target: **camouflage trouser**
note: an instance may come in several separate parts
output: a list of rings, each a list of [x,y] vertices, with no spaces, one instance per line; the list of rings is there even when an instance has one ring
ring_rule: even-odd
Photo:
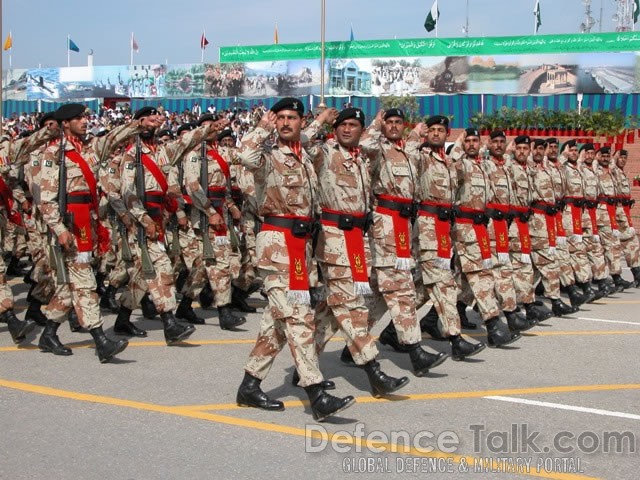
[[[0,255],[0,313],[3,313],[8,310],[13,309],[14,305],[14,300],[11,288],[9,286],[6,281],[6,266],[4,261]]]
[[[583,242],[588,260],[591,266],[593,280],[604,280],[608,275],[604,254],[604,250],[600,241],[595,241],[591,230],[586,228],[583,231]]]
[[[492,256],[494,267],[492,268],[495,284],[495,291],[498,302],[502,310],[506,312],[511,312],[517,309],[517,304],[516,289],[514,283],[514,278],[512,266],[510,262],[506,264],[499,264],[496,254],[492,254]]]
[[[316,341],[318,352],[322,352],[328,342],[339,328],[357,365],[363,365],[376,358],[378,352],[375,342],[369,332],[368,311],[362,296],[355,293],[354,284],[350,267],[324,264],[320,263],[327,294],[327,301],[320,302],[316,312]]]
[[[9,252],[18,259],[22,258],[26,254],[27,248],[26,236],[24,228],[17,225],[11,221],[7,221],[3,233],[3,250],[8,254]]]
[[[234,280],[234,286],[246,291],[255,283],[257,278],[256,269],[257,264],[256,251],[256,219],[252,216],[243,216],[243,220],[241,224],[242,234],[242,238],[240,246],[242,256],[241,261],[240,270],[237,279]]]
[[[182,292],[190,298],[195,299],[208,281],[214,294],[216,308],[231,303],[231,283],[230,260],[231,247],[228,241],[229,235],[226,244],[217,244],[214,234],[208,235],[213,246],[214,258],[206,261],[203,258],[203,242],[192,228],[184,234],[189,240],[183,250],[184,261],[192,264]]]
[[[314,315],[310,306],[300,304],[290,305],[287,300],[287,292],[289,288],[289,272],[277,272],[269,271],[263,272],[269,304],[265,309],[261,320],[259,333],[254,347],[245,366],[245,371],[258,379],[264,379],[268,374],[278,353],[288,342],[300,379],[299,385],[303,387],[320,383],[323,379],[318,363],[318,357],[316,352]]]
[[[622,258],[622,248],[619,239],[615,237],[611,228],[607,226],[599,227],[599,234],[604,253],[605,261],[611,275],[621,274],[622,266],[621,260]]]
[[[534,248],[532,249],[531,258],[536,271],[537,271],[542,278],[543,285],[545,290],[545,296],[551,299],[560,299],[560,286],[559,267],[555,253],[550,253],[548,248],[536,249],[534,244]]]
[[[458,292],[458,288],[453,276],[453,271],[446,269],[441,269],[437,266],[435,259],[429,260],[420,260],[420,267],[424,284],[429,297],[433,303],[438,314],[440,331],[445,335],[454,336],[460,334],[460,319],[456,307]]]
[[[495,293],[494,286],[495,281],[492,269],[490,270],[484,270],[462,273],[460,276],[460,285],[462,294],[458,298],[469,307],[475,298],[479,312],[483,321],[499,316],[501,312]],[[469,300],[469,293],[473,297]]]
[[[638,237],[636,233],[631,231],[628,227],[623,228],[621,227],[620,241],[625,260],[629,268],[640,267],[640,242],[638,241]]]
[[[25,223],[28,234],[28,247],[32,257],[33,269],[31,273],[32,280],[36,282],[31,291],[31,296],[36,300],[44,304],[48,303],[55,289],[53,278],[53,272],[49,264],[47,237],[46,233],[40,233],[46,230],[41,224],[42,220],[35,216],[31,216]]]
[[[44,308],[44,313],[49,320],[62,324],[67,318],[72,306],[77,314],[80,325],[90,330],[97,327],[101,326],[103,322],[100,313],[98,296],[95,291],[96,287],[96,281],[91,263],[79,261],[77,251],[70,252],[65,251],[63,255],[69,279],[69,284],[61,284],[57,282],[57,278],[55,272],[53,275],[55,290],[50,301]]]
[[[118,248],[116,251],[116,262],[114,268],[108,272],[108,281],[109,285],[117,289],[127,284],[129,280],[128,268],[126,262],[122,258],[122,249]],[[121,246],[121,241],[119,241],[119,246]]]
[[[581,240],[571,234],[568,238],[568,244],[571,266],[573,270],[576,282],[583,283],[589,283],[593,277],[586,248],[586,244],[584,240],[584,235]]]
[[[559,269],[559,275],[561,286],[566,287],[576,284],[569,250],[568,239],[566,239],[567,243],[561,247],[559,244],[556,248],[556,258]]]
[[[159,313],[172,312],[176,309],[175,286],[172,266],[165,250],[164,244],[158,241],[145,240],[151,261],[155,270],[155,276],[151,279],[145,279],[142,274],[142,267],[139,247],[136,242],[130,242],[133,258],[132,264],[129,268],[129,275],[130,279],[127,290],[121,295],[120,302],[124,307],[133,310],[138,307],[143,296],[148,292],[156,308]]]
[[[512,268],[513,282],[515,288],[516,298],[517,302],[525,304],[533,303],[535,300],[534,277],[534,270],[532,264],[522,262],[522,252],[511,252],[510,256]]]

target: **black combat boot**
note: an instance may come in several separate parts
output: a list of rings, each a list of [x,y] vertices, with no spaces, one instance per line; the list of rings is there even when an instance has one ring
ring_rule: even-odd
[[[600,299],[604,296],[604,293],[599,290],[592,287],[590,282],[576,282],[576,286],[582,289],[587,299],[586,303],[591,303]]]
[[[529,308],[533,309],[537,315],[538,319],[538,322],[542,322],[554,316],[553,312],[541,301],[534,301]]]
[[[213,292],[209,283],[207,282],[201,291],[199,295],[199,301],[202,309],[207,309],[211,308],[215,299],[214,298]]]
[[[36,322],[32,320],[19,320],[15,315],[14,311],[12,309],[4,312],[0,315],[2,317],[2,321],[8,324],[8,329],[14,343],[18,344],[25,340],[27,334],[31,332],[36,327]]]
[[[461,327],[464,329],[474,330],[478,328],[476,324],[470,321],[467,316],[466,311],[467,305],[462,302],[456,302],[456,308],[458,312],[460,319],[461,323]]]
[[[436,310],[433,305],[426,315],[420,320],[420,324],[421,332],[427,333],[431,336],[433,340],[442,341],[447,341],[446,337],[440,332],[438,324],[438,315]]]
[[[347,346],[345,346],[342,351],[340,357],[341,362],[349,366],[354,366],[356,365],[351,353]]]
[[[244,378],[238,390],[236,400],[237,404],[242,407],[251,407],[275,411],[284,411],[284,404],[280,401],[270,399],[261,389],[260,386],[261,380],[245,372]]]
[[[449,340],[451,344],[452,360],[457,361],[465,360],[464,359],[475,355],[486,348],[486,345],[482,342],[474,344],[465,340],[459,335],[449,336]]]
[[[23,280],[25,284],[35,285],[38,283],[32,277],[32,273],[35,269],[35,265],[32,265],[28,272],[24,275]]]
[[[249,305],[246,301],[249,295],[244,291],[236,287],[232,287],[232,307],[242,312],[247,313],[257,313],[257,309]]]
[[[320,384],[310,385],[311,386],[304,387],[309,399],[312,413],[314,419],[319,422],[323,422],[325,419],[342,411],[354,404],[355,400],[353,396],[348,396],[343,398],[339,398],[326,393]]]
[[[106,363],[119,353],[121,353],[128,345],[128,341],[124,339],[114,340],[109,339],[105,334],[101,326],[89,330],[94,340],[100,363]]]
[[[6,270],[6,275],[16,277],[23,277],[30,271],[20,264],[19,258],[12,256]]]
[[[437,354],[433,354],[426,351],[421,347],[420,342],[412,345],[407,345],[410,349],[409,353],[410,359],[414,373],[417,377],[421,377],[427,374],[429,370],[441,364],[448,358],[448,354],[439,351]]]
[[[97,286],[95,292],[101,297],[105,294],[106,290],[105,283],[107,277],[107,273],[97,272],[95,276]]]
[[[334,381],[324,379],[320,384],[321,387],[325,390],[334,390],[336,387]],[[292,385],[295,386],[299,386],[300,378],[297,369],[294,369],[294,371],[292,379]]]
[[[188,277],[189,273],[189,272],[186,268],[182,268],[176,279],[175,283],[175,287],[177,292],[182,292],[185,283]]]
[[[229,304],[218,307],[218,312],[219,322],[221,329],[235,331],[237,327],[245,323],[247,318],[241,317],[235,317],[232,313],[230,304]]]
[[[153,319],[159,314],[153,302],[150,298],[148,293],[142,297],[140,303],[141,307],[144,318],[149,319]]]
[[[83,328],[81,324],[80,326],[79,320],[74,308],[72,307],[68,314],[68,319],[69,327],[72,332],[80,332]]]
[[[616,288],[612,285],[608,283],[606,279],[600,279],[598,280],[594,279],[593,281],[597,286],[599,291],[603,292],[604,298],[616,293]]]
[[[499,317],[495,317],[486,321],[485,324],[487,331],[488,346],[491,348],[497,348],[511,344],[521,338],[521,334],[504,331],[500,322]]]
[[[504,314],[507,320],[508,327],[511,332],[520,332],[528,330],[535,326],[537,323],[532,323],[516,311],[509,312],[505,311]]]
[[[400,344],[395,327],[391,320],[389,323],[381,333],[379,337],[379,340],[382,345],[386,345],[392,347],[396,352],[403,353],[407,353],[411,351],[411,346]]]
[[[164,312],[160,314],[164,328],[164,334],[167,345],[170,345],[184,340],[190,336],[191,334],[195,332],[195,328],[191,325],[185,325],[178,323],[172,312]]]
[[[573,308],[565,303],[560,299],[551,299],[552,307],[552,311],[555,317],[560,317],[564,315],[568,315],[574,312]]]
[[[541,320],[538,312],[535,307],[533,303],[524,304],[526,315],[526,321],[533,326],[537,325]],[[551,314],[551,312],[548,313]]]
[[[631,271],[633,275],[636,288],[640,287],[640,267],[633,267],[632,266]]]
[[[47,318],[41,310],[42,304],[40,301],[33,299],[29,303],[26,312],[25,316],[25,320],[31,320],[40,326],[46,326]]]
[[[113,313],[119,313],[119,309],[120,307],[117,301],[115,296],[117,291],[117,288],[111,285],[108,285],[105,290],[100,300],[100,307],[110,311]]]
[[[577,310],[580,306],[587,302],[588,298],[586,295],[580,293],[576,285],[567,286],[567,291],[570,301],[572,307]]]
[[[144,330],[140,329],[133,324],[130,320],[131,315],[133,311],[126,307],[120,306],[116,320],[113,329],[114,333],[121,335],[140,337],[146,337],[148,333]]]
[[[184,295],[176,311],[175,316],[178,318],[186,321],[193,324],[199,324],[201,325],[205,323],[204,319],[198,317],[192,307],[192,299],[186,295]]]
[[[59,339],[56,333],[60,324],[51,320],[47,320],[45,327],[40,337],[38,346],[42,352],[50,352],[56,355],[67,356],[72,355],[72,350],[62,344]]]
[[[634,282],[630,282],[625,280],[618,274],[614,275],[612,275],[612,278],[616,287],[620,288],[620,287],[624,290],[629,289],[633,287],[635,287],[635,280]]]
[[[381,371],[379,363],[374,359],[364,365],[364,369],[368,377],[371,387],[373,396],[377,398],[394,392],[400,389],[410,382],[407,377],[396,378],[388,376],[383,372]]]

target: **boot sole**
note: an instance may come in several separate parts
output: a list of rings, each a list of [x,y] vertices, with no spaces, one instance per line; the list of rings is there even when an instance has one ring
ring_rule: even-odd
[[[474,356],[479,353],[483,351],[486,347],[486,344],[481,344],[480,348],[477,349],[473,352],[469,354],[463,355],[456,355],[451,357],[453,361],[463,361],[467,358]]]
[[[382,392],[373,392],[373,394],[372,394],[374,398],[380,398],[386,396],[395,392],[406,386],[410,381],[409,378],[405,378],[406,381],[405,381],[394,388],[393,389]]]
[[[343,406],[335,411],[322,416],[317,415],[314,411],[313,413],[312,411],[314,420],[315,420],[320,423],[325,421],[326,419],[339,413],[345,410],[350,407],[357,402],[356,401],[353,397],[352,399]]]
[[[178,336],[171,339],[166,339],[166,341],[167,345],[171,345],[182,341],[186,339],[190,336],[195,332],[195,328],[191,330],[187,330]]]
[[[99,358],[100,363],[105,364],[103,363],[107,363],[117,355],[126,349],[128,345],[128,341],[125,340],[124,343],[122,343],[120,348],[118,349],[108,357],[105,357]]]
[[[135,333],[129,330],[121,329],[114,326],[113,331],[114,333],[118,335],[136,337],[143,338],[148,336],[148,332],[140,330],[140,332]]]
[[[284,404],[281,408],[280,406],[272,408],[262,407],[257,405],[253,405],[245,402],[236,402],[239,407],[248,408],[256,408],[261,410],[270,411],[284,411],[285,409]]]
[[[37,324],[33,321],[25,320],[26,323],[21,330],[17,333],[15,337],[12,334],[12,339],[15,344],[19,344],[26,339],[26,335],[33,331]]]
[[[51,349],[47,347],[45,347],[39,346],[40,351],[44,353],[51,353],[58,356],[70,356],[74,353],[72,351],[66,352],[56,352]]]
[[[513,338],[509,340],[506,342],[496,345],[488,344],[488,347],[491,348],[501,348],[501,347],[509,345],[521,339],[522,337],[519,335],[518,335]]]

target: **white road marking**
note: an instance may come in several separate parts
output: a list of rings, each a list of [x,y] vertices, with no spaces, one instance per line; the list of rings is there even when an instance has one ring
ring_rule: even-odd
[[[597,322],[610,323],[622,324],[635,325],[640,325],[640,322],[633,322],[614,320],[602,319],[583,317],[577,317],[577,319],[582,320],[593,321]]]
[[[623,418],[636,420],[640,420],[640,415],[621,412],[612,411],[576,406],[531,400],[519,398],[499,396],[488,396],[482,398],[507,402],[551,408],[562,410],[566,410],[599,415]]]

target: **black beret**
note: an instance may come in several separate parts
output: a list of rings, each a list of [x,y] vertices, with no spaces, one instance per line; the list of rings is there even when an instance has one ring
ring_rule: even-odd
[[[480,137],[480,134],[478,130],[474,128],[467,128],[466,130],[465,128],[466,136],[469,137],[473,136],[476,137]]]
[[[534,142],[534,147],[545,146],[546,148],[547,143],[544,139],[535,139]]]
[[[156,115],[158,114],[157,109],[153,107],[147,106],[140,109],[135,113],[133,118],[136,120],[139,119],[149,116]]]
[[[85,106],[81,104],[75,103],[71,103],[63,105],[57,109],[54,113],[55,119],[58,121],[64,121],[83,116],[85,112]]]
[[[425,122],[428,127],[435,125],[442,125],[448,128],[449,124],[449,120],[447,117],[439,115],[435,115],[430,117]]]
[[[156,136],[159,138],[161,138],[165,136],[173,137],[173,133],[169,130],[168,129],[164,129],[157,132]]]
[[[193,130],[197,128],[197,125],[194,123],[185,123],[181,125],[180,125],[177,130],[177,135],[179,135],[183,132],[185,131],[189,131]]]
[[[557,138],[553,137],[546,139],[546,142],[548,145],[559,144],[559,142]]]
[[[567,147],[572,147],[577,146],[577,140],[576,142],[575,138],[564,143],[563,148],[563,149]]]
[[[621,149],[619,152],[620,155],[628,155],[628,151],[624,149]]]
[[[504,131],[500,130],[495,130],[490,133],[490,138],[493,139],[500,137],[502,137],[506,139],[506,135],[505,135]]]
[[[277,113],[283,110],[289,110],[296,111],[300,116],[304,116],[304,104],[300,99],[292,97],[285,97],[280,100],[270,108],[272,112]]]
[[[388,119],[396,116],[402,118],[404,121],[405,115],[404,117],[404,113],[401,109],[395,108],[391,108],[385,112],[383,119],[386,121]]]
[[[197,122],[197,126],[201,126],[204,122],[209,121],[216,121],[217,117],[210,113],[207,113],[200,116]]]
[[[48,112],[50,113],[46,113],[39,121],[39,127],[42,128],[44,127],[46,122],[50,120],[56,120],[55,113],[56,112]]]
[[[514,140],[515,145],[526,144],[531,144],[531,139],[529,136],[525,135],[519,135],[521,136],[517,136]]]
[[[585,151],[595,150],[595,147],[593,143],[586,143],[580,148],[580,152]]]
[[[602,154],[610,154],[611,149],[609,148],[611,147],[604,146],[600,148],[599,152]]]
[[[227,137],[235,138],[234,137],[234,131],[229,128],[227,128],[223,130],[218,134],[217,139],[218,142]]]
[[[333,125],[334,128],[338,127],[342,123],[346,120],[350,119],[354,119],[359,121],[364,128],[365,122],[365,114],[361,109],[357,108],[346,108],[341,111],[335,121]]]

